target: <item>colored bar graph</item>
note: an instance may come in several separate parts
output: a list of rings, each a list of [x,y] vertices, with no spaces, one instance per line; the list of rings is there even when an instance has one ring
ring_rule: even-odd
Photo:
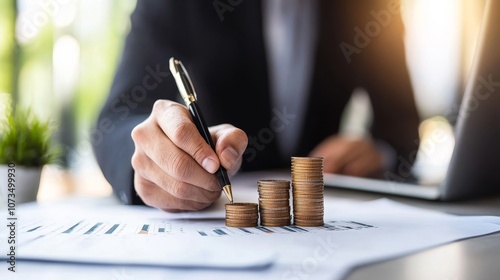
[[[72,226],[63,232],[63,233],[68,234],[72,232],[82,221],[81,221],[77,223]]]
[[[86,235],[91,234],[101,225],[103,224],[100,222],[98,223],[97,223],[84,233]]]
[[[214,230],[213,230],[216,234],[221,235],[226,235],[228,234],[221,229],[216,229]]]
[[[359,225],[366,228],[370,228],[373,227],[373,226],[357,222],[351,221],[350,222],[350,223]]]
[[[260,227],[256,227],[257,229],[262,231],[266,233],[274,233],[273,231],[267,228],[259,226]]]
[[[43,226],[38,226],[36,227],[31,229],[26,232],[32,232],[42,227]]]
[[[139,234],[148,234],[149,224],[144,224],[141,229],[138,233]]]
[[[244,232],[250,234],[254,234],[252,232],[244,228],[240,228],[238,229]]]
[[[285,226],[282,226],[284,227],[280,227],[283,229],[290,232],[296,232],[296,231],[292,229]]]
[[[288,227],[291,227],[289,228],[295,229],[299,231],[306,232],[307,232],[309,231],[305,229],[297,226],[292,226],[294,225]]]
[[[106,231],[105,234],[112,234],[116,229],[117,227],[118,229],[119,224],[114,224],[111,228]]]

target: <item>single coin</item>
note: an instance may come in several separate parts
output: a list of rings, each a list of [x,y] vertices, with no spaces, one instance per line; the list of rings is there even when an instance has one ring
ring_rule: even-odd
[[[231,221],[226,221],[226,226],[231,227],[256,227],[258,225],[258,221],[256,220],[254,221],[249,222]]]
[[[258,219],[259,217],[259,215],[251,214],[246,215],[242,215],[226,214],[226,219],[237,220],[245,220]]]
[[[290,181],[288,180],[260,180],[256,183],[260,186],[264,186],[286,187],[290,185]]]
[[[272,227],[280,227],[287,226],[291,225],[291,221],[283,221],[281,222],[261,222],[262,227],[263,226]]]
[[[226,204],[225,207],[227,209],[242,209],[240,208],[247,209],[252,209],[257,207],[258,205],[255,203],[232,203],[230,204]]]
[[[275,210],[263,209],[261,210],[260,211],[260,215],[271,215],[271,216],[275,215],[290,214],[291,210],[292,209],[284,210]]]

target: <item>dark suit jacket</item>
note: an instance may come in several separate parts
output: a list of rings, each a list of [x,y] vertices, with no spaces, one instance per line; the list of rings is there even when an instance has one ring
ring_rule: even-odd
[[[173,56],[183,61],[193,80],[208,124],[230,123],[244,130],[251,139],[243,161],[242,171],[262,169],[288,167],[291,159],[279,157],[272,120],[276,115],[270,105],[267,64],[263,38],[261,1],[141,0],[131,16],[131,27],[109,96],[100,113],[97,126],[104,138],[94,142],[94,150],[103,173],[123,203],[141,203],[133,188],[133,172],[130,161],[134,148],[130,135],[132,128],[147,118],[155,101],[159,99],[180,100],[178,91],[168,69],[168,59]],[[406,158],[417,150],[417,127],[419,122],[409,77],[406,67],[403,40],[403,25],[399,11],[394,11],[394,0],[320,0],[319,29],[314,71],[307,108],[307,115],[296,156],[305,155],[325,138],[338,132],[342,112],[355,87],[364,87],[368,92],[373,106],[374,116],[371,130],[373,137],[383,140],[394,147],[398,155]],[[227,3],[222,19],[214,4]]]

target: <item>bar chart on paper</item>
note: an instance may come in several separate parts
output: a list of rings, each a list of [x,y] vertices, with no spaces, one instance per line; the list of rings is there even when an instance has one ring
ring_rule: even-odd
[[[109,222],[86,220],[82,220],[74,221],[70,220],[48,221],[44,221],[37,221],[24,225],[20,229],[20,233],[27,235],[47,236],[48,235],[70,235],[75,236],[79,235],[106,236],[115,236],[135,234],[140,235],[167,235],[172,234],[172,223],[155,222],[135,223]],[[183,233],[183,227],[177,227],[179,233]]]
[[[147,269],[152,266],[186,268],[200,278],[216,278],[211,276],[220,276],[221,271],[228,271],[227,277],[216,279],[234,279],[234,273],[258,271],[264,275],[261,279],[278,279],[316,256],[320,256],[325,262],[318,262],[311,279],[338,279],[354,266],[399,256],[453,241],[498,231],[500,227],[500,217],[460,217],[417,208],[387,200],[359,202],[337,200],[326,211],[324,226],[312,227],[291,226],[273,227],[259,226],[242,228],[225,226],[224,211],[169,214],[149,209],[116,206],[89,212],[87,207],[79,213],[65,209],[47,209],[52,211],[44,213],[35,208],[31,211],[25,211],[17,233],[17,256],[22,260],[132,266],[142,266]]]
[[[214,236],[246,235],[275,234],[300,234],[321,231],[335,231],[358,230],[369,228],[373,228],[374,226],[352,221],[332,221],[324,224],[324,226],[308,228],[310,227],[301,227],[292,225],[279,227],[266,227],[262,226],[242,228],[228,227],[223,227],[204,229],[197,229],[198,234],[203,237]]]
[[[345,232],[356,232],[378,230],[375,225],[353,221],[326,221],[323,226],[313,227],[286,226],[276,227],[266,227],[262,226],[238,228],[225,226],[224,218],[203,218],[131,220],[121,221],[110,219],[105,220],[66,218],[54,219],[35,219],[31,222],[27,221],[19,228],[19,246],[22,250],[19,255],[30,260],[115,264],[135,264],[204,267],[253,267],[269,265],[275,258],[275,250],[265,250],[280,240],[291,240],[312,239],[319,234],[341,234]],[[241,255],[234,248],[250,247],[245,251],[256,248],[255,243],[265,247],[252,254]]]
[[[375,226],[353,221],[327,221],[323,226],[317,227],[301,227],[292,225],[279,227],[266,227],[262,226],[242,228],[230,227],[223,226],[223,220],[198,223],[192,223],[180,221],[175,222],[171,221],[153,221],[129,223],[96,221],[88,220],[60,220],[56,221],[36,221],[25,225],[20,228],[21,234],[29,239],[44,237],[51,235],[55,236],[59,235],[76,236],[124,236],[147,235],[167,236],[172,235],[193,235],[199,237],[225,237],[237,235],[299,234],[312,233],[320,231],[338,231],[359,230],[376,227]]]

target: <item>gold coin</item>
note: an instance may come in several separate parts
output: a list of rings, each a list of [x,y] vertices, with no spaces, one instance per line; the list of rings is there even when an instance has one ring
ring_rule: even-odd
[[[294,211],[298,210],[307,209],[319,209],[324,208],[324,207],[323,203],[294,203],[293,206]]]
[[[259,207],[259,211],[262,210],[269,210],[280,209],[284,209],[281,211],[286,211],[284,210],[292,207],[288,204],[276,204],[270,205],[264,204]]]
[[[323,213],[324,211],[324,209],[320,208],[321,207],[315,208],[304,207],[298,208],[300,207],[295,207],[292,209],[294,213]]]
[[[324,161],[322,157],[292,157],[291,159],[291,163],[323,163]]]
[[[264,211],[260,212],[260,217],[281,217],[285,215],[290,215],[291,213],[291,211],[287,210],[283,211]]]
[[[324,201],[324,199],[323,195],[294,195],[292,201],[292,203],[308,202],[319,202]]]
[[[270,200],[266,201],[262,201],[259,205],[259,209],[262,208],[278,208],[289,207],[290,205],[290,201],[288,200],[283,200],[277,201]]]
[[[254,221],[248,222],[230,221],[226,221],[226,226],[231,227],[256,227],[258,225],[258,221],[256,220]]]
[[[259,195],[262,196],[267,196],[265,195],[272,196],[285,196],[285,197],[289,195],[290,193],[290,191],[288,190],[284,191],[259,191]]]
[[[253,219],[257,219],[260,217],[257,215],[252,214],[246,215],[242,215],[226,214],[226,219],[239,220],[246,220]]]
[[[282,215],[280,216],[265,216],[260,218],[261,222],[264,221],[275,221],[290,220],[292,216],[290,215]]]
[[[275,202],[279,203],[284,202],[288,202],[290,199],[290,195],[286,196],[271,196],[260,198],[259,196],[259,202]]]
[[[258,203],[235,203],[231,204],[225,204],[226,214],[226,220],[225,222],[227,226],[234,227],[250,227],[257,226],[259,217],[258,212]]]
[[[269,179],[267,180],[260,180],[256,183],[259,185],[268,186],[282,186],[284,187],[289,186],[290,182],[289,180],[277,180]]]
[[[226,210],[233,210],[249,209],[253,209],[258,207],[258,204],[254,203],[233,203],[229,204],[226,204],[225,206]]]
[[[261,222],[262,227],[263,226],[272,227],[280,227],[287,226],[291,225],[291,221],[281,221],[279,222]]]
[[[322,211],[313,211],[309,212],[294,212],[293,215],[295,218],[300,219],[311,219],[311,220],[324,217],[324,212]]]
[[[293,190],[292,195],[318,195],[323,196],[324,194],[324,188],[312,187],[314,188],[298,188]]]

